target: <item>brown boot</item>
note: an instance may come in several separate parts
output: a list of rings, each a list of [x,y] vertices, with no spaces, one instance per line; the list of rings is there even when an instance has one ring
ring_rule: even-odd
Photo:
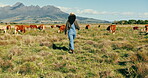
[[[73,54],[74,52],[74,50],[69,50],[69,53]]]
[[[74,50],[70,50],[72,51],[72,54],[74,54]]]

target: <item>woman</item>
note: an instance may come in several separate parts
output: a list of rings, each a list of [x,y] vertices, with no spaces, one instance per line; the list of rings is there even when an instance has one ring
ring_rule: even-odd
[[[76,29],[78,29],[79,31],[80,28],[76,20],[76,15],[72,13],[71,12],[66,23],[65,35],[66,35],[68,30],[69,45],[69,50],[72,52],[70,53],[74,53],[74,40],[76,36]]]

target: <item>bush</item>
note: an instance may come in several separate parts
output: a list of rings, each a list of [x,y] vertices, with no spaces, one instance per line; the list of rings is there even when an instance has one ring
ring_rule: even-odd
[[[20,66],[17,68],[17,72],[19,72],[21,74],[36,74],[40,71],[37,65],[32,62],[26,62],[24,63]]]
[[[23,51],[20,47],[16,46],[14,46],[14,47],[10,49],[9,53],[13,55],[20,55],[24,52]]]
[[[117,70],[125,76],[125,77],[129,78],[133,77],[131,78],[146,78],[144,77],[148,76],[147,74],[148,70],[148,68],[146,66],[147,63],[139,63],[137,64],[131,66],[131,67],[123,69],[119,69]]]
[[[14,65],[12,61],[10,60],[6,60],[0,59],[0,67],[2,68],[2,72],[9,71],[11,71],[14,67]]]
[[[131,44],[126,42],[114,42],[112,46],[113,50],[120,49],[130,50],[134,51],[135,50],[134,45]]]

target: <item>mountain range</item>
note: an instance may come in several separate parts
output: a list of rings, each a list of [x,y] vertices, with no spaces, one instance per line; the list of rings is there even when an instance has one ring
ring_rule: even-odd
[[[22,3],[18,2],[17,3],[11,6],[0,7],[0,22],[8,22],[23,23],[65,23],[65,22],[67,19],[69,14],[62,11],[58,8],[54,6],[49,5],[41,7],[37,5],[36,6],[32,5],[30,6],[26,6]],[[77,16],[77,21],[78,19],[80,23],[111,23],[108,21],[95,19],[91,18],[81,17]]]

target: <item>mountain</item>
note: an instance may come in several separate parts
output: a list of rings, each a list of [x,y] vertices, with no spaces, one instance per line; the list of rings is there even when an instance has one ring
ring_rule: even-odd
[[[49,5],[41,7],[37,5],[38,6],[32,6],[34,5],[29,6],[25,6],[23,3],[17,2],[17,3],[11,6],[0,7],[0,21],[3,22],[9,22],[24,23],[65,23],[65,21],[66,21],[69,14],[66,13],[62,11],[58,8],[54,6]],[[77,16],[77,20],[78,18],[79,22],[84,23],[110,23],[107,21],[94,19],[92,18],[81,17]]]

